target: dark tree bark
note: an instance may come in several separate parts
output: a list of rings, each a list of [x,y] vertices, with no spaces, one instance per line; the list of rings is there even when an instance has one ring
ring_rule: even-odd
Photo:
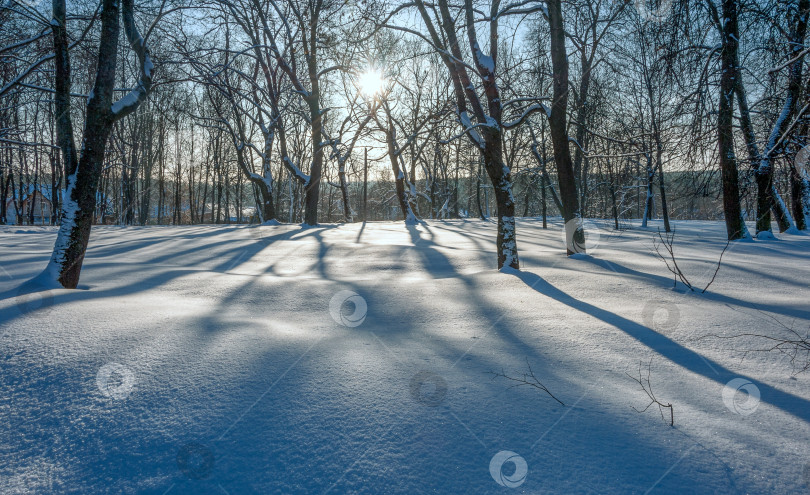
[[[0,225],[5,225],[7,222],[7,205],[8,195],[12,180],[12,176],[13,172],[9,166],[8,176],[3,180],[2,174],[2,170],[0,170]]]
[[[655,211],[653,187],[655,176],[655,170],[653,167],[651,155],[647,151],[646,156],[647,161],[646,166],[647,181],[646,182],[646,192],[645,207],[642,222],[642,227],[647,227],[648,220],[652,220]]]
[[[55,0],[52,2],[53,16],[52,31],[53,35],[55,59],[54,64],[55,72],[54,76],[55,92],[54,98],[56,134],[57,143],[62,151],[64,175],[67,178],[75,172],[78,162],[78,158],[74,140],[74,135],[70,107],[71,71],[66,22],[66,9],[65,0]]]
[[[456,17],[451,13],[447,0],[439,0],[436,6],[438,10],[432,5],[428,7],[422,0],[416,0],[416,5],[428,31],[429,37],[435,47],[440,48],[439,53],[451,77],[459,122],[464,128],[463,132],[480,153],[495,192],[498,220],[497,236],[498,268],[506,266],[519,270],[519,263],[515,227],[515,206],[512,190],[511,171],[503,161],[503,134],[507,127],[503,120],[503,105],[496,79],[498,35],[498,17],[500,1],[495,0],[491,3],[490,16],[488,21],[490,53],[486,56],[481,50],[477,37],[472,0],[465,0],[462,6],[466,27],[467,40],[474,63],[475,70],[481,81],[486,102],[486,111],[471,79],[461,51],[457,34]],[[531,112],[541,110],[543,106],[535,105],[508,128],[519,126]],[[436,14],[441,30],[441,37],[428,11]],[[471,110],[477,124],[473,124],[467,111]]]
[[[791,195],[792,205],[796,226],[800,230],[806,230],[808,226],[807,223],[807,215],[809,212],[805,211],[808,207],[807,198],[810,193],[810,184],[806,178],[802,176],[796,165],[791,167]]]
[[[728,240],[734,240],[746,237],[746,230],[741,211],[737,162],[734,150],[733,133],[733,104],[735,85],[735,72],[738,32],[737,10],[738,6],[736,0],[722,0],[722,15],[725,20],[721,33],[722,39],[720,89],[717,127],[718,135],[719,157],[722,179],[724,213]]]
[[[400,164],[400,156],[396,138],[394,125],[390,119],[390,115],[387,115],[387,127],[385,130],[387,149],[395,181],[395,189],[400,208],[403,218],[407,224],[412,224],[417,222],[416,216],[412,210],[407,185],[406,168]]]
[[[479,159],[476,174],[476,203],[479,214],[479,218],[485,221],[487,217],[484,212],[483,205],[481,199],[481,162]]]
[[[662,158],[662,152],[660,146],[657,152],[658,157],[657,158],[659,182],[659,191],[661,198],[662,215],[664,223],[665,232],[671,232],[666,192],[665,180],[664,176]]]
[[[321,144],[322,140],[321,136],[322,132],[322,117],[320,113],[319,98],[319,86],[316,75],[312,75],[314,79],[312,85],[312,93],[307,99],[307,103],[310,110],[311,126],[311,143],[313,156],[309,175],[310,179],[304,188],[305,194],[304,204],[305,208],[304,219],[304,223],[310,225],[317,225],[318,221],[318,204],[320,196],[320,184],[322,176],[323,158],[323,150]],[[317,74],[317,69],[313,62],[311,65],[310,74]]]
[[[737,38],[733,39],[735,90],[740,108],[740,122],[746,142],[746,146],[757,186],[757,209],[756,230],[758,236],[760,232],[771,232],[771,210],[774,214],[781,233],[793,227],[793,219],[774,186],[774,158],[780,150],[791,118],[798,112],[802,89],[802,80],[804,57],[799,54],[804,48],[804,44],[810,12],[810,0],[798,0],[787,38],[791,46],[790,58],[795,59],[789,66],[788,85],[787,94],[780,113],[772,128],[763,153],[759,151],[750,115],[746,92],[740,69]]]
[[[585,252],[585,239],[578,199],[576,183],[567,131],[567,110],[569,75],[569,67],[566,53],[565,36],[561,0],[550,0],[547,2],[551,44],[550,48],[553,74],[553,98],[549,123],[555,162],[557,168],[563,218],[565,223],[566,250],[568,255]]]
[[[57,76],[56,96],[62,98],[57,115],[58,142],[65,145],[67,189],[63,203],[62,221],[49,265],[42,275],[48,283],[57,282],[66,288],[76,288],[87,247],[96,204],[97,185],[101,176],[107,142],[115,121],[135,111],[146,96],[151,86],[152,65],[147,47],[135,24],[133,6],[133,0],[121,0],[125,33],[139,60],[141,72],[137,87],[119,101],[113,103],[119,32],[119,0],[103,0],[100,16],[101,24],[96,78],[87,106],[82,152],[77,161],[70,161],[73,139],[69,126],[69,84],[60,84]],[[54,52],[64,54],[57,66],[57,73],[69,75],[67,36],[63,32],[64,26],[65,0],[53,0],[55,19],[57,12],[62,18],[55,21],[62,26],[54,31]]]
[[[792,206],[797,228],[801,230],[806,230],[810,225],[810,142],[807,141],[810,134],[810,116],[805,116],[802,124],[799,129],[798,136],[798,145],[801,147],[792,161],[790,166],[791,172],[791,184]],[[810,78],[805,88],[805,95],[810,95]]]

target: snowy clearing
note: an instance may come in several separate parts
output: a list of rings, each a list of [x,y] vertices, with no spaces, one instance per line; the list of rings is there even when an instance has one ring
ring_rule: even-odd
[[[734,243],[725,254],[718,277],[705,295],[672,288],[672,277],[651,247],[658,228],[590,231],[589,255],[566,258],[560,219],[544,231],[539,220],[518,219],[521,272],[495,271],[494,223],[471,220],[325,225],[142,227],[94,227],[79,290],[54,290],[32,294],[25,283],[45,267],[55,239],[55,228],[0,229],[0,490],[4,493],[158,493],[796,493],[810,486],[810,378],[777,352],[744,352],[767,346],[756,338],[724,339],[700,337],[751,332],[787,337],[787,327],[806,335],[810,322],[810,236],[779,234],[779,240]],[[678,263],[700,289],[710,280],[726,240],[722,222],[675,222]],[[674,428],[654,405],[640,414],[650,400],[630,375],[646,377],[649,362],[652,390],[661,402],[674,405]],[[534,387],[519,387],[490,371],[522,378],[528,362],[536,376],[565,406]]]

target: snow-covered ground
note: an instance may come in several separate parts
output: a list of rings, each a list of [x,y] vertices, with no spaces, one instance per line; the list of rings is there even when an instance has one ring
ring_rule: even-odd
[[[684,293],[651,249],[656,227],[618,232],[602,229],[590,237],[591,256],[564,257],[560,221],[543,230],[538,219],[517,222],[522,272],[496,272],[492,221],[431,221],[414,227],[396,223],[302,226],[94,227],[79,291],[55,290],[32,295],[26,282],[44,268],[56,235],[53,229],[6,227],[0,240],[0,493],[647,493],[805,493],[810,483],[810,372],[796,374],[788,358],[777,353],[744,352],[766,346],[755,338],[721,339],[703,336],[752,332],[788,336],[787,327],[805,334],[810,326],[810,236],[779,236],[780,240],[737,243],[726,252],[718,277],[706,294]],[[715,222],[675,222],[678,263],[696,286],[709,282],[724,244],[724,225]],[[674,407],[674,428],[654,406],[643,412],[648,396],[627,373],[647,379],[647,364],[654,394]],[[520,378],[529,367],[564,407],[541,391],[490,375],[490,371]]]

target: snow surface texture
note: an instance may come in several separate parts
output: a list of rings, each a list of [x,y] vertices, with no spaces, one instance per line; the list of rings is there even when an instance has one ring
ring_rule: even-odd
[[[725,340],[699,337],[750,331],[786,336],[783,325],[805,333],[809,325],[810,236],[782,236],[780,241],[736,243],[726,254],[718,278],[706,295],[684,294],[652,251],[653,230],[588,232],[589,255],[565,258],[561,220],[544,230],[538,220],[517,220],[522,271],[496,272],[493,221],[460,221],[395,223],[295,226],[94,227],[79,289],[26,294],[18,289],[46,265],[55,237],[55,229],[0,230],[0,492],[7,493],[597,493],[805,493],[810,482],[810,375],[797,374],[787,358],[777,353],[743,353],[764,345],[755,339]],[[722,223],[675,221],[678,262],[696,286],[707,283],[724,244]],[[653,407],[643,412],[648,397],[626,373],[645,375],[651,358],[650,380],[657,398],[674,406],[674,428]],[[528,362],[537,377],[565,406],[532,387],[509,388],[513,383],[487,372],[522,377]]]

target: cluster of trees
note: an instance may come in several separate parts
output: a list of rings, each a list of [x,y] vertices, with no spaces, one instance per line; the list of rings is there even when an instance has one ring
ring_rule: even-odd
[[[627,218],[661,218],[668,232],[670,218],[725,218],[730,240],[749,236],[744,220],[755,220],[757,237],[770,236],[772,219],[783,233],[807,228],[810,202],[807,162],[810,80],[805,69],[809,0],[673,0],[624,2],[613,0],[405,0],[400,2],[337,0],[79,0],[0,0],[0,222],[34,223],[31,195],[49,203],[60,230],[46,278],[75,288],[92,223],[145,224],[270,221],[304,222],[436,218],[497,215],[498,266],[520,267],[514,217],[559,214],[564,218],[568,253],[584,251],[583,217],[610,218],[616,229]]]

